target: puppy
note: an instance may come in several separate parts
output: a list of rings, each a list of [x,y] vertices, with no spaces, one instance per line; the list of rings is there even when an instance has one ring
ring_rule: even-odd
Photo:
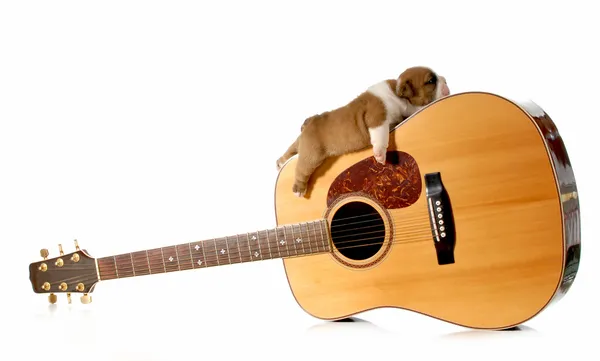
[[[450,94],[445,78],[427,67],[418,66],[409,68],[402,72],[397,79],[384,80],[371,86],[364,92],[342,107],[307,118],[301,127],[301,133],[295,141],[277,161],[278,171],[288,159],[298,153],[298,160],[295,171],[295,181],[291,190],[299,197],[303,197],[306,192],[308,180],[317,167],[321,165],[326,158],[357,151],[372,145],[374,157],[378,163],[385,164],[390,132],[397,124],[432,102]]]

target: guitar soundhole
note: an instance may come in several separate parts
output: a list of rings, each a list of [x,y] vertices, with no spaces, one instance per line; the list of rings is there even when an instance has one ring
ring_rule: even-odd
[[[331,222],[331,235],[332,241],[337,250],[344,256],[353,260],[365,260],[375,255],[382,248],[385,238],[385,226],[384,221],[380,214],[369,204],[362,202],[350,202],[341,206],[334,215]]]

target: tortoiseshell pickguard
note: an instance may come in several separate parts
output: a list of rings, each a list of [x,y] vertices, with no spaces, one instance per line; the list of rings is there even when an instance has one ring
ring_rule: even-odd
[[[407,153],[399,151],[387,151],[385,165],[378,163],[373,156],[367,158],[351,166],[338,175],[329,188],[327,199],[328,207],[340,196],[350,193],[361,193],[369,195],[387,209],[394,209],[407,207],[417,201],[422,189],[421,175],[415,159]]]

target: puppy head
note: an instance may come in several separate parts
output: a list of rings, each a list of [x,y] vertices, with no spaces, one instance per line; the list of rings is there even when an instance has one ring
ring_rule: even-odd
[[[398,78],[396,84],[396,94],[400,97],[406,99],[412,104],[418,106],[424,106],[432,102],[450,94],[445,78],[427,67],[418,66],[406,69]]]

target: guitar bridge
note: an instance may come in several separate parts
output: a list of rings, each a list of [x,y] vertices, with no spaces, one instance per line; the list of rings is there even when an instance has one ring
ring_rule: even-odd
[[[455,227],[450,199],[448,193],[443,184],[440,172],[435,173],[429,173],[425,175],[425,182],[428,210],[429,210],[431,230],[437,257],[437,261],[439,265],[455,264],[454,250],[456,238]]]

